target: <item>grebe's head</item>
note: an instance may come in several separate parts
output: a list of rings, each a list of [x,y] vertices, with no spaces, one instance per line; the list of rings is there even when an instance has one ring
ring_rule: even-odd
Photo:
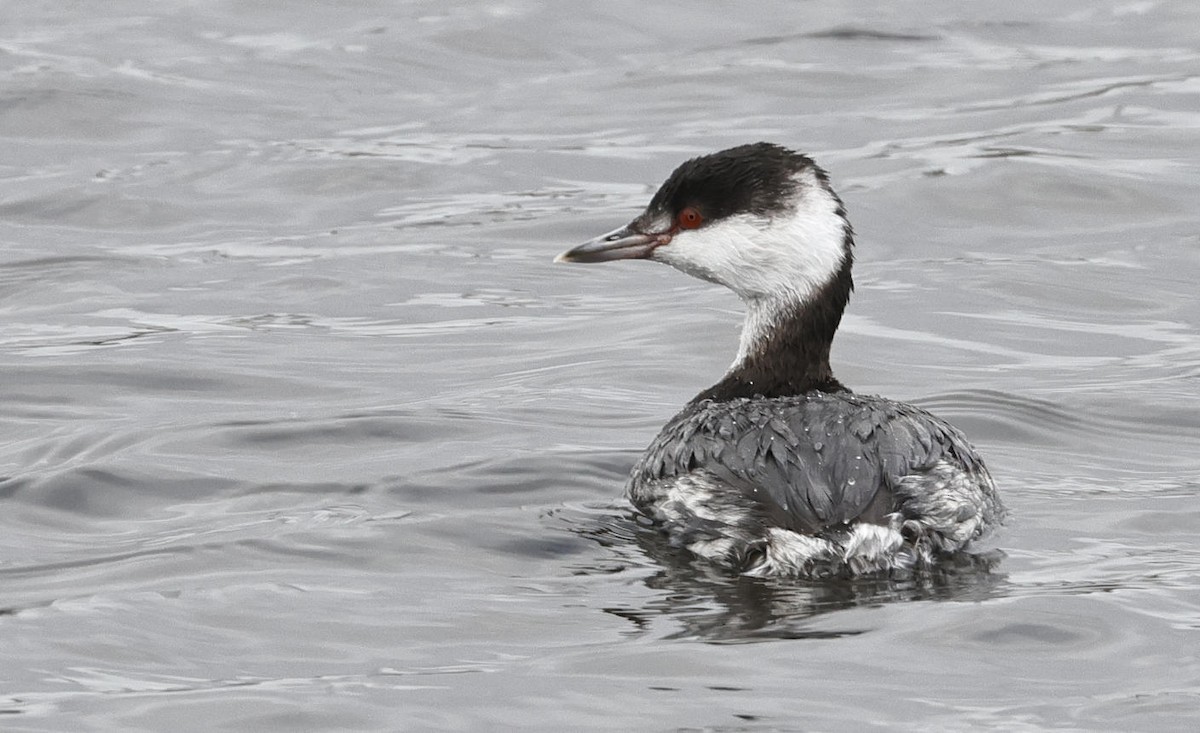
[[[648,259],[666,263],[690,275],[728,287],[749,303],[807,303],[851,266],[853,235],[841,202],[829,185],[826,173],[808,157],[774,144],[758,142],[695,158],[680,165],[660,187],[645,210],[629,224],[558,255],[556,262],[599,262],[622,259]]]

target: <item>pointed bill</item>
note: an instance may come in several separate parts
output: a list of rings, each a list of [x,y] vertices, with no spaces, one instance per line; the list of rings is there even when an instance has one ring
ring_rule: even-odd
[[[591,240],[560,254],[555,258],[554,262],[583,263],[591,263],[627,259],[641,259],[648,258],[655,248],[664,243],[663,236],[639,233],[627,225]]]

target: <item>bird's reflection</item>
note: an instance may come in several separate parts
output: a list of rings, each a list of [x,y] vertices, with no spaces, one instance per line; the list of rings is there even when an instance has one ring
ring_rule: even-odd
[[[679,627],[665,638],[690,638],[715,643],[735,643],[782,639],[834,638],[865,633],[871,628],[850,624],[843,628],[833,628],[825,616],[835,611],[906,601],[935,600],[971,601],[994,596],[1007,581],[1004,575],[994,570],[1004,555],[998,551],[978,554],[961,554],[928,571],[903,575],[805,580],[748,577],[731,574],[670,545],[663,534],[631,510],[604,517],[593,515],[590,522],[575,526],[575,530],[613,553],[590,567],[576,567],[582,575],[651,569],[641,582],[658,593],[636,605],[611,605],[603,610],[630,622],[632,634],[649,633],[665,619]]]

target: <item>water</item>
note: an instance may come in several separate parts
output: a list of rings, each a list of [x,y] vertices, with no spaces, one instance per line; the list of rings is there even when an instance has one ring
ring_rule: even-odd
[[[1197,130],[1200,125],[1200,6],[1170,2],[890,3],[869,9],[832,2],[546,4],[504,3],[11,3],[0,26],[0,503],[0,709],[5,730],[1014,730],[1188,730],[1200,720],[1200,340]],[[550,264],[555,252],[627,221],[681,159],[760,138],[808,150],[831,171],[859,233],[858,287],[833,355],[840,379],[860,390],[919,402],[962,426],[986,455],[1014,516],[995,544],[1005,555],[994,568],[958,567],[919,582],[777,583],[734,579],[674,556],[619,498],[626,470],[666,417],[721,373],[733,354],[740,310],[730,294],[645,262],[579,268]]]

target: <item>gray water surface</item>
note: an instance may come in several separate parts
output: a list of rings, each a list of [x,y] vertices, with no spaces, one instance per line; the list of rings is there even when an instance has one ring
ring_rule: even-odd
[[[1191,730],[1200,724],[1200,162],[1200,5],[1184,2],[894,3],[170,2],[9,3],[0,22],[0,725],[4,731],[592,730]],[[644,445],[684,401],[719,377],[734,352],[741,311],[733,295],[649,262],[574,268],[550,263],[557,251],[629,220],[672,168],[687,157],[762,138],[808,151],[830,171],[858,232],[857,289],[833,353],[836,372],[850,387],[919,403],[963,427],[987,458],[1012,513],[995,567],[962,566],[916,581],[766,582],[729,577],[673,553],[620,498],[626,472]]]

